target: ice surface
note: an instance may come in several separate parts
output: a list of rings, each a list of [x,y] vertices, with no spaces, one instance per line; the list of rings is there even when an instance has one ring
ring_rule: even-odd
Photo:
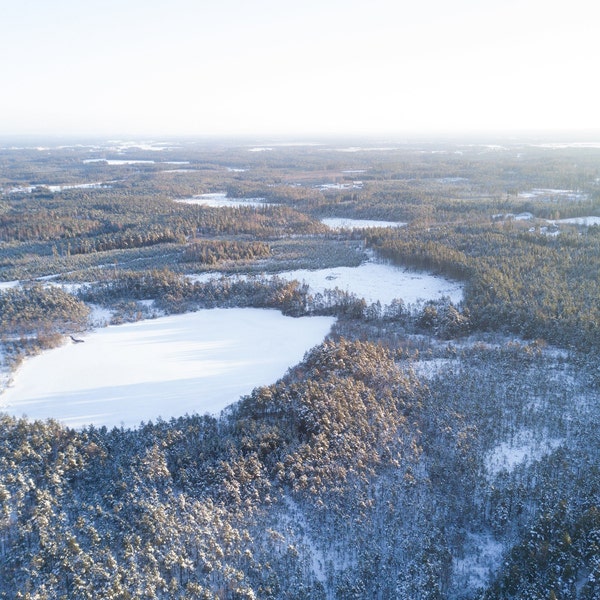
[[[335,321],[330,317],[290,318],[274,310],[246,309],[213,309],[104,328],[82,337],[86,343],[70,343],[26,360],[15,374],[13,384],[0,397],[0,409],[13,415],[37,419],[54,418],[72,427],[80,427],[88,424],[133,427],[144,421],[196,413],[217,413],[256,387],[273,383],[291,366],[300,362],[308,349],[321,342]]]

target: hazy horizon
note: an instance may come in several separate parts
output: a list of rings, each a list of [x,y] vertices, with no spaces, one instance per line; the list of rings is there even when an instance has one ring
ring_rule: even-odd
[[[566,7],[550,5],[539,0],[492,2],[427,0],[419,4],[386,0],[338,0],[295,2],[256,0],[252,3],[235,0],[208,1],[174,0],[168,4],[155,0],[92,0],[88,2],[31,0],[4,5],[0,33],[1,76],[5,92],[0,99],[0,136],[156,137],[359,136],[387,137],[501,135],[600,131],[594,64],[596,23],[600,8],[589,0],[575,0]]]
[[[484,145],[497,144],[516,145],[569,144],[585,146],[589,144],[600,147],[600,129],[596,130],[570,130],[519,131],[443,132],[427,131],[421,132],[355,133],[351,132],[335,134],[321,133],[290,133],[200,134],[141,133],[111,132],[90,134],[73,132],[67,133],[56,132],[50,133],[21,133],[5,134],[0,131],[0,145],[7,147],[35,147],[86,146],[118,144],[129,144],[131,149],[144,150],[143,146],[147,144],[162,145],[199,144],[203,145],[218,144],[283,147],[357,144],[391,146],[429,144]]]

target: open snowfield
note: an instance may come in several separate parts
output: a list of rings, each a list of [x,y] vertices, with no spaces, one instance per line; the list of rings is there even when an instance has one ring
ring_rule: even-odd
[[[254,198],[232,199],[228,199],[226,193],[208,193],[195,196],[191,198],[175,199],[176,202],[201,205],[218,208],[223,207],[255,207],[268,205],[263,198]]]
[[[383,221],[358,219],[336,218],[325,218],[320,221],[330,228],[335,230],[346,229],[364,229],[374,227],[381,227],[385,228],[390,227],[398,227],[405,226],[406,222]]]
[[[525,192],[521,192],[517,195],[521,198],[535,198],[539,200],[552,199],[557,197],[573,201],[580,201],[588,199],[588,195],[574,190],[564,189],[536,188]]]
[[[115,166],[133,165],[142,164],[155,164],[156,161],[152,160],[125,159],[115,159],[95,158],[93,159],[86,159],[82,161],[85,164],[100,163],[104,163],[108,165]]]
[[[0,410],[16,416],[26,416],[32,419],[54,418],[71,427],[80,427],[88,424],[133,427],[144,421],[175,417],[190,413],[217,413],[256,387],[273,383],[291,366],[301,361],[306,351],[321,342],[335,321],[330,317],[289,318],[274,310],[250,309],[213,309],[143,321],[101,329],[84,336],[85,343],[70,343],[26,360],[15,374],[13,384],[0,395]]]
[[[31,193],[38,188],[46,188],[54,193],[60,192],[71,189],[96,189],[106,187],[111,187],[110,183],[106,182],[96,182],[94,183],[70,184],[52,185],[43,183],[27,186],[18,186],[11,188],[8,192],[9,194],[18,193]]]
[[[307,283],[312,294],[322,293],[327,289],[332,290],[336,288],[354,294],[370,303],[379,301],[383,306],[388,305],[395,299],[402,299],[405,304],[415,304],[420,301],[437,300],[447,295],[455,305],[463,300],[463,284],[424,272],[414,271],[386,263],[368,261],[356,267],[338,267],[314,270],[302,269],[277,273],[276,276],[289,281],[296,280]],[[225,276],[220,271],[187,276],[192,282],[205,282]],[[246,277],[243,275],[233,275],[233,277]]]
[[[337,288],[354,294],[370,303],[378,301],[383,305],[388,305],[395,299],[402,299],[405,304],[413,304],[421,300],[435,300],[447,295],[455,304],[463,300],[463,288],[461,284],[428,273],[413,271],[390,264],[368,261],[357,267],[338,267],[329,269],[311,270],[302,269],[280,273],[277,275],[290,281],[295,279],[308,284],[312,293]]]
[[[549,222],[553,224],[572,224],[586,226],[596,226],[600,225],[600,217],[596,216],[588,216],[584,217],[580,217],[568,218],[550,221]]]

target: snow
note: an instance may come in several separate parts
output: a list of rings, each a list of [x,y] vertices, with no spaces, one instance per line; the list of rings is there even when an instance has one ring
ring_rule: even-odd
[[[340,190],[357,189],[361,189],[363,185],[363,181],[354,181],[351,183],[326,183],[317,185],[316,188],[324,191],[329,190]]]
[[[11,188],[7,193],[11,194],[16,193],[32,193],[35,189],[42,188],[46,188],[51,192],[56,193],[71,189],[97,189],[111,187],[109,183],[101,182],[93,182],[95,183],[71,184],[52,185],[43,183],[29,186],[19,186]]]
[[[0,291],[13,288],[20,286],[20,281],[16,280],[14,281],[0,282]]]
[[[600,217],[596,216],[585,216],[587,217],[582,217],[568,218],[551,221],[548,221],[553,224],[573,224],[578,225],[589,226],[600,225]]]
[[[326,556],[324,552],[317,547],[310,535],[310,527],[300,507],[289,495],[285,495],[284,501],[290,513],[291,523],[296,528],[302,533],[301,542],[308,552],[309,563],[309,567],[313,576],[320,582],[325,583],[326,580],[325,565],[329,562],[336,564],[333,557]],[[297,543],[296,537],[289,537],[287,541],[291,544]]]
[[[321,342],[335,321],[330,317],[292,318],[273,310],[249,309],[213,309],[104,328],[81,337],[86,343],[70,343],[27,359],[15,373],[13,384],[0,395],[0,409],[16,416],[24,415],[33,419],[54,418],[71,427],[81,427],[88,424],[133,427],[143,421],[175,417],[190,413],[217,413],[256,387],[273,383],[291,366],[300,362],[308,349]]]
[[[463,289],[461,284],[441,277],[422,272],[411,271],[407,269],[389,264],[369,261],[357,267],[337,267],[329,269],[313,270],[302,269],[280,273],[277,275],[287,280],[297,280],[308,284],[312,293],[323,292],[327,289],[338,288],[365,299],[367,303],[379,302],[383,305],[388,305],[395,299],[402,299],[405,304],[413,304],[419,301],[435,300],[447,295],[454,304],[462,301]]]
[[[436,358],[414,361],[411,365],[414,371],[419,377],[424,378],[431,379],[453,367],[458,365],[458,359]]]
[[[93,304],[89,305],[90,311],[88,321],[91,327],[104,327],[110,324],[113,315],[112,311],[99,305]]]
[[[515,220],[530,220],[534,218],[533,214],[529,212],[524,212],[516,215],[514,217]]]
[[[421,301],[436,300],[446,296],[455,304],[461,302],[463,297],[463,287],[461,283],[448,280],[442,277],[423,272],[411,271],[405,268],[385,263],[368,261],[357,267],[338,267],[314,270],[302,269],[277,273],[275,276],[290,281],[295,280],[308,284],[310,293],[314,294],[337,288],[343,291],[354,294],[368,303],[380,302],[384,306],[389,304],[395,299],[402,299],[405,304],[415,304]],[[210,272],[186,276],[190,281],[203,283],[228,276],[221,272]],[[231,275],[233,279],[239,278],[244,279],[246,275]]]
[[[116,166],[130,165],[141,164],[155,164],[155,160],[148,160],[126,159],[111,159],[97,158],[95,159],[87,159],[83,160],[83,164],[98,163],[106,163],[107,165]]]
[[[266,205],[265,198],[259,198],[227,199],[227,193],[218,192],[220,193],[210,193],[193,196],[192,198],[176,199],[176,202],[191,204],[204,205],[211,207],[237,207],[252,206],[254,207]]]
[[[401,227],[407,224],[403,222],[385,221],[358,219],[339,218],[323,218],[321,222],[332,229],[336,230],[343,229],[363,229],[373,227]]]
[[[500,565],[504,548],[503,544],[495,540],[489,535],[485,535],[469,533],[465,547],[469,550],[463,558],[453,560],[453,578],[463,588],[474,590],[484,587],[488,583],[490,578],[497,570]]]
[[[600,148],[600,142],[561,142],[559,143],[553,143],[531,144],[531,146],[536,147],[555,149],[582,148],[580,149],[596,149]]]
[[[448,177],[438,178],[437,181],[441,183],[457,183],[468,182],[469,180],[468,178],[456,176],[457,177]]]
[[[550,237],[555,237],[559,236],[561,232],[557,229],[551,230],[547,227],[540,227],[539,230],[540,234]],[[535,227],[534,230],[535,232]]]
[[[532,213],[528,212],[523,212],[518,214],[510,213],[499,213],[492,215],[492,219],[520,220],[519,221],[531,220],[535,217]]]
[[[171,142],[161,141],[122,140],[109,140],[107,148],[119,152],[127,151],[133,149],[152,151],[161,151],[177,149],[179,146]]]
[[[340,148],[336,148],[337,151],[342,152],[352,153],[361,152],[378,152],[393,151],[398,150],[401,148],[393,147],[368,147],[350,146],[352,147]]]
[[[522,430],[515,435],[511,440],[501,443],[489,452],[485,459],[485,466],[489,477],[493,478],[501,472],[505,470],[509,472],[519,465],[525,462],[538,460],[548,454],[561,445],[561,440],[544,436],[539,439],[535,438],[533,432],[529,430]]]
[[[1,390],[7,387],[9,383],[11,374],[10,370],[6,362],[5,355],[2,347],[0,344],[0,390]]]
[[[589,197],[587,194],[567,189],[536,188],[535,188],[527,192],[522,192],[518,194],[518,197],[523,198],[535,198],[540,200],[553,198],[559,196],[565,199],[576,201],[585,200]]]

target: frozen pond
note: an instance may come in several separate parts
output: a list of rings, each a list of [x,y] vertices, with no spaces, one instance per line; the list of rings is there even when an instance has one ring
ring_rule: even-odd
[[[392,227],[401,227],[407,224],[403,222],[385,221],[358,219],[338,218],[323,218],[321,222],[332,229],[336,230],[345,229],[363,229],[375,227],[381,227],[385,228]]]
[[[179,199],[175,199],[176,202],[208,206],[211,207],[246,207],[251,206],[255,207],[268,205],[263,198],[254,198],[228,199],[226,193],[208,193],[195,196],[191,198]]]
[[[301,361],[306,351],[323,340],[335,320],[329,317],[293,318],[283,316],[279,311],[256,309],[213,309],[104,328],[84,336],[85,343],[70,343],[26,360],[15,374],[13,385],[0,394],[0,410],[16,416],[26,416],[32,419],[54,418],[69,426],[80,427],[88,424],[133,427],[144,421],[175,417],[190,413],[217,413],[258,386],[271,384],[283,375],[287,369]]]

